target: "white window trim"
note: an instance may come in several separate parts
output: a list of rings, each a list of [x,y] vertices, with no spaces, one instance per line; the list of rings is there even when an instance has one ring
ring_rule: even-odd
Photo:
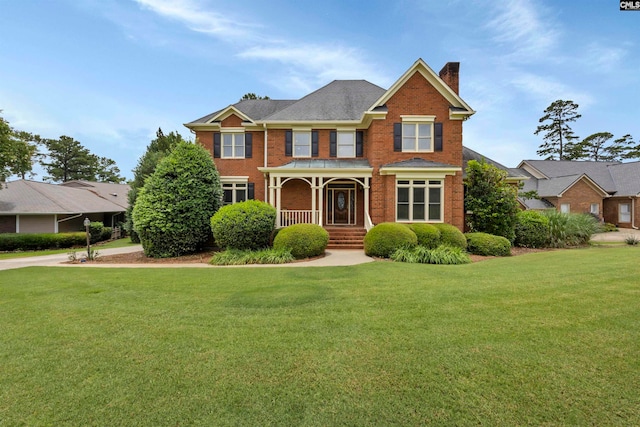
[[[312,133],[311,129],[292,129],[292,157],[303,158],[312,158],[312,147],[313,143],[312,138]],[[309,139],[309,155],[296,155],[296,134],[307,134]]]
[[[591,203],[590,206],[590,213],[595,215],[599,215],[600,213],[600,207],[599,203]],[[595,210],[594,208],[595,206]]]
[[[396,179],[395,194],[395,214],[396,222],[403,223],[410,223],[414,222],[425,223],[444,223],[444,179],[439,179],[419,177],[421,178]],[[413,188],[425,188],[425,200],[424,204],[425,214],[425,219],[417,220],[413,219]],[[429,188],[440,188],[440,205],[439,220],[435,220],[429,219]],[[409,188],[409,219],[398,219],[398,188]],[[414,181],[425,181],[426,184],[414,185]],[[439,181],[439,185],[430,184],[430,181]],[[399,184],[399,181],[409,181],[409,184]]]
[[[436,117],[435,115],[401,115],[403,129],[402,140],[402,152],[413,153],[427,153],[434,152],[434,125]],[[423,125],[428,123],[430,126],[430,148],[427,150],[422,150],[418,148],[419,144],[419,125]],[[415,125],[415,133],[414,150],[405,150],[404,145],[404,125]]]
[[[221,184],[223,188],[223,193],[225,189],[224,185],[231,186],[232,194],[232,200],[231,204],[237,203],[237,197],[236,190],[241,189],[245,189],[245,200],[248,200],[248,176],[224,176],[220,178]],[[224,203],[223,199],[223,206],[230,203]],[[226,189],[229,190],[228,186]]]
[[[220,133],[220,158],[227,159],[246,159],[246,137],[244,128],[224,128]],[[226,156],[224,152],[224,135],[232,135],[232,156]],[[243,156],[236,156],[236,135],[243,134]]]
[[[621,223],[631,223],[631,204],[629,203],[619,203],[618,208],[618,222]],[[627,219],[623,220],[623,217],[622,206],[626,206],[628,211],[623,214],[626,215]]]
[[[339,158],[356,158],[356,130],[336,130],[336,156]],[[341,144],[339,142],[340,138],[340,134],[350,134],[352,137],[352,144],[351,144],[353,155],[345,156],[340,155],[340,148]],[[346,144],[342,144],[342,146],[347,146]]]

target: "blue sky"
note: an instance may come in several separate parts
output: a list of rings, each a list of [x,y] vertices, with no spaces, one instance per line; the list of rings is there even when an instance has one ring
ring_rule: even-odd
[[[578,103],[583,117],[572,127],[580,138],[605,130],[617,137],[630,133],[637,141],[640,137],[639,109],[636,103],[640,96],[640,12],[620,12],[618,0],[591,0],[576,2],[509,0],[504,1],[378,0],[359,1],[327,0],[321,2],[213,0],[0,0],[0,110],[13,127],[53,138],[68,134],[96,154],[114,159],[127,179],[158,127],[192,137],[182,124],[234,103],[248,91],[278,99],[296,99],[336,79],[365,79],[386,89],[420,57],[437,72],[447,61],[460,61],[460,95],[477,113],[464,124],[464,144],[512,168],[523,159],[534,159],[542,137],[533,135],[544,109],[556,99],[570,99]]]

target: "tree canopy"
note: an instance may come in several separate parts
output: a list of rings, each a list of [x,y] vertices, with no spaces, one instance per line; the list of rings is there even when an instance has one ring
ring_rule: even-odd
[[[254,93],[246,93],[240,100],[240,101],[247,100],[268,100],[271,99],[267,96],[263,96],[257,95]]]
[[[536,153],[539,155],[545,157],[546,160],[573,160],[575,156],[574,147],[575,142],[578,138],[574,133],[569,124],[575,121],[582,116],[577,112],[578,104],[568,100],[557,100],[544,110],[545,114],[539,120],[540,124],[534,133],[536,135],[542,133],[544,142]]]
[[[24,179],[26,175],[31,173],[34,161],[38,154],[37,143],[40,137],[26,132],[13,129],[6,120],[0,117],[0,182],[4,182],[9,177],[13,175],[17,175]]]

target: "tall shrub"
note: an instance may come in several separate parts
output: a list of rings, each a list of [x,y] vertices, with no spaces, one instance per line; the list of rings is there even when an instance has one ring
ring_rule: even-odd
[[[276,209],[268,203],[255,200],[249,200],[222,207],[211,219],[211,227],[216,244],[221,248],[226,249],[253,250],[265,248],[269,246],[272,233],[275,227]]]
[[[533,248],[538,248],[545,247],[549,244],[550,234],[549,218],[543,214],[537,211],[528,210],[519,212],[516,217],[515,236],[515,245],[520,247]]]
[[[467,165],[465,182],[466,188],[465,209],[468,213],[467,220],[470,231],[475,232],[483,232],[504,237],[513,243],[515,236],[516,215],[519,210],[517,199],[517,188],[506,182],[507,172],[483,161],[470,160]]]
[[[549,224],[550,246],[560,248],[570,246],[577,246],[587,244],[592,235],[598,231],[599,227],[598,221],[592,216],[588,214],[567,214],[559,212],[555,210],[548,210],[543,213],[549,220]]]
[[[139,193],[134,207],[132,219],[146,255],[155,258],[177,256],[197,251],[211,238],[210,219],[222,204],[222,190],[218,173],[210,155],[201,145],[181,141],[158,165],[154,172],[146,181]]]
[[[416,234],[403,224],[387,222],[389,223],[380,223],[367,232],[364,239],[364,244],[365,254],[369,256],[375,256],[387,258],[396,250],[402,248],[412,248],[416,246],[418,242]]]

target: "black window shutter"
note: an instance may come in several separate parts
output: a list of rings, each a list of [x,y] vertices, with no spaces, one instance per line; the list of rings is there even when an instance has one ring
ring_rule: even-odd
[[[221,156],[220,152],[221,148],[221,140],[220,133],[214,133],[213,136],[213,157],[216,158],[220,158]]]
[[[335,131],[330,131],[330,157],[336,157],[337,155],[337,132]]]
[[[402,123],[394,123],[394,151],[397,152],[401,152],[402,150]]]
[[[318,149],[319,143],[318,139],[319,139],[318,131],[312,131],[311,136],[312,139],[311,143],[312,145],[311,149],[312,153],[312,157],[318,157],[319,154]]]
[[[292,156],[292,132],[291,130],[287,130],[286,132],[285,130],[285,156]]]
[[[247,186],[247,198],[248,200],[252,200],[255,199],[254,188],[254,183],[248,183]]]
[[[434,151],[443,151],[443,136],[442,123],[434,123]]]
[[[363,157],[363,131],[356,131],[356,157]]]
[[[245,136],[245,158],[252,158],[252,134],[250,133],[246,133]]]

